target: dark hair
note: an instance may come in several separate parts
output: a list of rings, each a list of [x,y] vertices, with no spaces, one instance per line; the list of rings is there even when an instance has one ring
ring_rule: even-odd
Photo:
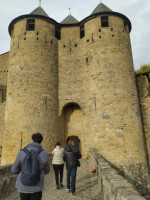
[[[55,144],[55,148],[57,146],[61,146],[61,144],[62,143],[58,142]]]
[[[32,136],[33,143],[34,142],[36,142],[40,144],[42,142],[43,138],[42,134],[40,133],[34,133]]]

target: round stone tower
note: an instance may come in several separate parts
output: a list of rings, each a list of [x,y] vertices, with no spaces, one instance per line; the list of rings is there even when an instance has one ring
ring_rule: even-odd
[[[9,26],[9,30],[11,37],[11,48],[10,53],[8,81],[7,98],[5,116],[5,128],[2,148],[2,165],[8,164],[13,162],[19,150],[31,141],[31,135],[36,132],[42,133],[44,137],[42,144],[43,148],[50,152],[52,147],[54,144],[56,139],[58,123],[58,46],[58,39],[56,38],[57,22],[50,18],[40,6],[31,13],[31,14],[18,17],[11,22]]]
[[[81,57],[84,58],[87,66],[87,73],[84,74],[84,79],[87,79],[86,86],[88,89],[88,94],[89,98],[86,100],[85,113],[84,113],[87,117],[85,120],[86,133],[85,150],[87,152],[89,148],[95,148],[98,152],[112,163],[129,168],[138,164],[146,165],[146,160],[145,147],[139,107],[139,103],[134,72],[130,39],[131,24],[128,18],[120,13],[114,12],[101,3],[97,7],[90,16],[81,21],[81,25],[84,30],[84,36],[81,41],[82,47]]]

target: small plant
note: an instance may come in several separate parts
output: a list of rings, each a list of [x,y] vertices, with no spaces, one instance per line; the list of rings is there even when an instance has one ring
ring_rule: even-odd
[[[143,65],[139,68],[141,69],[136,70],[135,73],[138,74],[149,72],[150,72],[150,64],[148,65],[144,64],[146,65]]]

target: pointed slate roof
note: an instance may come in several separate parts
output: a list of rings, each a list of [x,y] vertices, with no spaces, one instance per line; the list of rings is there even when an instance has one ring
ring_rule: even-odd
[[[99,4],[98,5],[91,14],[91,15],[94,14],[102,12],[114,12],[102,3],[101,3]]]
[[[61,23],[62,24],[74,24],[79,22],[79,21],[75,19],[72,15],[68,15]]]
[[[39,15],[47,17],[49,17],[45,11],[40,7],[37,7],[37,8],[29,14],[34,15]]]

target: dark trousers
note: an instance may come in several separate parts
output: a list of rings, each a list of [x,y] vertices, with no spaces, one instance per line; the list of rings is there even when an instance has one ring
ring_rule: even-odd
[[[71,189],[72,193],[75,193],[76,185],[76,176],[77,168],[67,168],[67,189],[70,189],[70,176],[71,178]]]
[[[20,196],[21,200],[41,200],[42,198],[42,190],[41,192],[31,193],[20,193]]]
[[[58,165],[53,164],[53,167],[55,174],[56,185],[59,186],[59,173],[60,175],[60,183],[63,183],[63,174],[64,164]]]

